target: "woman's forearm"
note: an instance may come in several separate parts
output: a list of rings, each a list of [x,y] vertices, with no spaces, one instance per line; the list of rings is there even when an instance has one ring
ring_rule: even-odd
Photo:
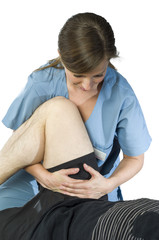
[[[46,169],[45,169],[41,163],[37,163],[39,164],[35,164],[27,167],[24,169],[29,173],[44,187],[49,189],[49,180],[48,180],[50,176],[50,172]]]
[[[108,179],[110,180],[113,189],[114,189],[120,185],[128,181],[129,180],[138,173],[141,169],[143,165],[144,161],[144,154],[143,154],[136,157],[132,157],[125,155],[124,156],[123,161],[122,159],[119,165],[114,172]]]

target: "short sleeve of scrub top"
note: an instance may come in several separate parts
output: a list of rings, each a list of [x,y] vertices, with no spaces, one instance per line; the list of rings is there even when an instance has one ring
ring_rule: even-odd
[[[117,131],[118,140],[123,153],[129,156],[137,156],[145,152],[148,148],[150,144],[151,140],[151,138],[148,132],[148,131],[144,117],[139,103],[134,93],[133,92],[129,92],[129,96],[126,98],[121,107],[121,112],[120,110],[117,126],[116,133]]]
[[[151,142],[151,138],[149,134],[145,119],[140,105],[138,100],[133,90],[130,85],[127,81],[121,74],[114,70],[109,68],[108,70],[109,74],[105,86],[105,96],[103,102],[103,114],[102,114],[104,126],[105,138],[111,140],[108,144],[109,147],[112,141],[108,136],[112,136],[116,135],[123,153],[129,156],[137,156],[145,152],[148,148]]]
[[[21,92],[17,98],[13,101],[2,121],[5,126],[14,130],[15,130],[32,115],[35,110],[43,103],[48,100],[56,96],[64,96],[68,97],[66,84],[65,83],[63,87],[63,83],[65,80],[64,70],[61,71],[57,69],[52,68],[46,69],[45,69],[41,71],[33,72],[33,73],[29,75],[27,83],[25,87]]]

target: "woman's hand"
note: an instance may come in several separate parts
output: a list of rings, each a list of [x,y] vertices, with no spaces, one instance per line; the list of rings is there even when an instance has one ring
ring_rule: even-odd
[[[79,170],[78,168],[63,169],[52,173],[47,170],[40,164],[36,164],[28,167],[26,169],[29,173],[33,175],[38,182],[44,187],[50,190],[62,193],[67,195],[74,196],[81,198],[92,198],[97,199],[113,190],[113,188],[110,180],[103,177],[99,172],[95,170],[91,167],[85,164],[84,165],[84,169],[88,172],[89,172],[91,176],[91,180],[77,180],[70,177],[68,175],[77,174]]]
[[[124,157],[112,175],[108,178],[107,179],[103,177],[100,173],[89,166],[88,167],[85,163],[84,166],[85,170],[90,173],[92,177],[91,178],[90,180],[82,180],[79,182],[70,183],[68,182],[63,183],[61,188],[60,189],[62,193],[67,194],[71,196],[76,196],[80,198],[93,198],[97,199],[106,194],[113,191],[115,188],[132,178],[138,172],[139,172],[143,165],[144,158],[144,154],[135,157],[124,155]]]
[[[79,170],[78,168],[63,169],[55,172],[53,173],[50,172],[46,169],[45,169],[41,163],[37,163],[39,164],[35,164],[27,167],[24,169],[33,176],[39,184],[45,188],[46,188],[53,191],[61,192],[60,187],[61,187],[63,183],[67,182],[69,183],[73,183],[76,181],[82,181],[80,180],[76,180],[68,176],[68,175],[77,174]]]
[[[44,187],[48,189],[56,192],[60,192],[63,193],[63,191],[61,189],[63,184],[66,182],[69,184],[79,183],[82,181],[80,180],[76,180],[68,176],[70,175],[77,174],[79,170],[79,168],[71,168],[69,169],[64,169],[54,172],[55,173],[48,172],[47,177],[45,180],[45,183],[40,182],[40,184]]]
[[[97,171],[95,170],[91,167],[85,164],[84,165],[84,169],[92,175],[90,176],[92,176],[90,180],[76,180],[73,182],[66,181],[62,183],[62,185],[60,188],[60,192],[64,194],[81,198],[91,198],[98,199],[104,195],[112,191],[113,189],[112,182],[104,177]]]

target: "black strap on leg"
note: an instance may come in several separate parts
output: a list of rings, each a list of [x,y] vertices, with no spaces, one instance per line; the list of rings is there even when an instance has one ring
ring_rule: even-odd
[[[119,155],[120,151],[120,147],[117,137],[114,137],[112,150],[111,151],[107,159],[101,167],[99,167],[99,170],[100,174],[105,175],[109,173],[113,167],[114,164]]]

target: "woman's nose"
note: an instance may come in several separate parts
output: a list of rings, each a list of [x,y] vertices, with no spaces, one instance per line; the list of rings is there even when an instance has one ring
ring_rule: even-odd
[[[83,81],[82,86],[84,89],[88,91],[91,90],[92,86],[92,80],[91,79],[87,79]]]

